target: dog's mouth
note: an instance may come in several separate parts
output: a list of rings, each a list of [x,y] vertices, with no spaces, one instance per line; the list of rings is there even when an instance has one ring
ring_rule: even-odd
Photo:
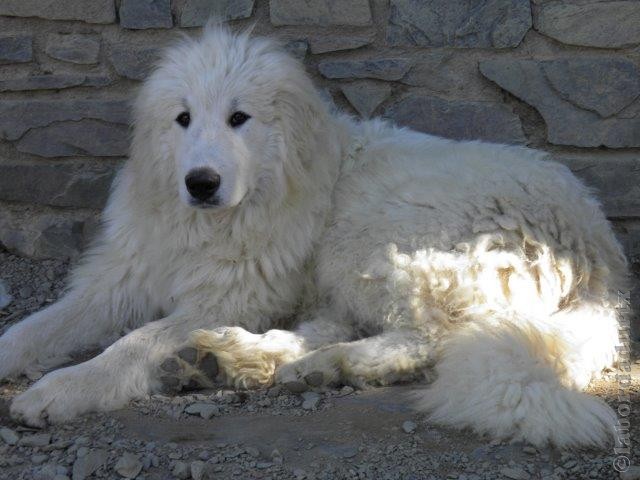
[[[212,198],[205,200],[200,200],[193,198],[189,198],[189,205],[196,208],[205,209],[215,208],[220,206],[220,198],[216,196]]]

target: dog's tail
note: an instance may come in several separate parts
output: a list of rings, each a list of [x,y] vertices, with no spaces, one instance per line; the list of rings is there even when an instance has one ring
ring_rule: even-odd
[[[451,336],[442,347],[436,368],[437,378],[428,388],[418,394],[417,407],[430,414],[430,421],[460,428],[471,427],[479,434],[488,434],[494,438],[528,442],[538,446],[549,444],[562,448],[578,446],[604,446],[612,440],[617,421],[614,411],[603,401],[580,391],[588,383],[594,370],[600,370],[613,361],[617,336],[616,322],[606,322],[597,314],[595,318],[583,318],[579,328],[588,329],[592,320],[598,331],[592,332],[582,345],[576,345],[578,340],[566,325],[573,319],[564,318],[554,319],[555,329],[511,318],[502,322],[471,322]]]

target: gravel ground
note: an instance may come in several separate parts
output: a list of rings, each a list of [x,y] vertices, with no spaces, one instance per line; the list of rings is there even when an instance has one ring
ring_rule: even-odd
[[[612,466],[616,456],[613,451],[583,451],[561,452],[550,449],[539,450],[527,445],[495,442],[472,434],[431,426],[409,408],[408,395],[421,386],[407,385],[359,392],[349,388],[293,395],[277,387],[265,391],[239,392],[219,389],[198,391],[174,397],[156,395],[116,412],[88,415],[71,423],[39,430],[28,429],[12,422],[8,416],[8,404],[12,396],[28,387],[32,380],[26,379],[0,383],[0,479],[81,480],[86,478],[187,479],[225,478],[286,479],[448,479],[469,480],[492,479],[530,480],[539,479],[640,479],[640,449],[634,445],[640,441],[640,363],[636,360],[633,366],[631,413],[632,466],[621,476]],[[0,276],[14,300],[0,311],[0,332],[30,313],[54,301],[61,293],[68,264],[57,261],[33,261],[0,251]],[[593,384],[592,391],[618,408],[616,372],[612,372],[604,379]]]

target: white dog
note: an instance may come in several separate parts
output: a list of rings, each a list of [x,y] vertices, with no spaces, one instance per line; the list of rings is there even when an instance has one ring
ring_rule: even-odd
[[[474,429],[492,436],[562,446],[605,444],[616,420],[612,410],[598,399],[581,392],[593,376],[614,363],[618,336],[614,294],[625,282],[626,261],[599,204],[567,168],[546,160],[542,153],[518,147],[447,140],[399,128],[377,120],[360,123],[330,112],[299,63],[271,41],[208,27],[200,40],[183,40],[169,50],[141,90],[135,108],[135,130],[130,159],[118,176],[105,211],[106,228],[72,275],[70,290],[61,300],[9,329],[0,340],[0,377],[61,365],[71,351],[96,343],[127,328],[136,328],[90,361],[48,373],[10,405],[13,417],[32,426],[64,421],[89,411],[116,409],[162,388],[179,389],[194,381],[205,386],[215,380],[239,387],[256,387],[281,382],[297,388],[342,382],[358,386],[389,383],[434,371],[436,380],[422,391],[418,404],[435,422]],[[295,317],[290,330],[276,329]]]

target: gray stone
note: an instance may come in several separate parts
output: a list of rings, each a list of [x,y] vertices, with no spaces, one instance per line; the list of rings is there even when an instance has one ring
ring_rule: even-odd
[[[111,51],[109,56],[112,64],[119,75],[136,80],[143,80],[148,74],[154,62],[158,56],[158,49],[151,47],[133,47],[128,44],[119,44],[111,46]]]
[[[456,101],[451,101],[432,96],[413,94],[399,101],[385,110],[384,116],[393,120],[400,125],[409,127],[419,131],[448,138],[469,140],[476,139],[505,143],[523,143],[525,140],[519,118],[505,105],[486,102]]]
[[[640,217],[640,158],[634,153],[597,152],[583,152],[570,154],[554,154],[552,158],[566,165],[590,187],[595,188],[597,197],[602,201],[605,213],[608,217],[623,218],[633,218]]]
[[[187,480],[190,476],[190,467],[186,463],[181,461],[177,461],[174,466],[172,473],[175,477],[182,480]]]
[[[0,438],[8,445],[16,445],[19,440],[18,434],[14,431],[6,427],[0,427]]]
[[[342,25],[364,26],[372,23],[371,9],[368,0],[321,0],[309,1],[289,0],[269,0],[271,22],[275,25],[315,25],[319,26]]]
[[[597,112],[602,117],[608,117],[617,113],[637,99],[640,94],[640,71],[634,64],[627,60],[604,58],[598,60],[590,59],[575,59],[548,61],[542,63],[544,74],[560,97],[581,108]]]
[[[43,463],[49,459],[48,455],[44,454],[35,454],[30,457],[31,462],[36,465],[39,465]]]
[[[218,0],[214,1],[208,0],[186,0],[181,12],[179,23],[180,27],[194,27],[203,26],[209,18],[214,17],[227,21],[247,18],[251,16],[254,8],[254,0]]]
[[[363,118],[369,118],[379,105],[391,95],[391,87],[387,84],[373,84],[366,82],[356,82],[341,86],[341,90],[349,102],[358,112]]]
[[[167,28],[171,28],[173,24],[171,10],[171,4],[170,0],[121,0],[119,11],[120,21],[120,25],[125,28],[132,29]]]
[[[72,476],[72,480],[83,480],[93,474],[98,469],[106,464],[108,457],[108,452],[103,449],[93,449],[86,455],[76,460],[73,465]]]
[[[0,199],[5,201],[41,204],[54,206],[67,207],[102,208],[106,201],[115,172],[114,166],[107,164],[85,165],[80,162],[72,164],[26,164],[22,163],[10,164],[4,163],[0,164]]]
[[[387,42],[392,45],[412,45],[436,47],[449,46],[463,48],[508,48],[518,46],[532,25],[531,12],[529,0],[488,0],[481,2],[474,0],[391,0],[389,24],[387,30]]]
[[[110,79],[102,75],[97,76],[93,75],[77,74],[47,74],[43,75],[37,75],[20,78],[14,78],[0,81],[0,91],[22,91],[35,90],[62,89],[81,85],[90,86],[104,86],[110,83]]]
[[[319,394],[315,392],[303,392],[302,395],[303,399],[302,408],[305,410],[316,410],[321,398]]]
[[[415,422],[408,420],[402,423],[402,429],[405,433],[409,434],[415,432],[417,426]]]
[[[534,18],[534,29],[565,44],[605,48],[617,48],[630,46],[640,43],[640,2],[636,1],[596,1],[573,3],[562,1],[554,1],[542,3],[538,8],[537,14]]]
[[[6,16],[29,17],[36,17],[54,20],[79,20],[91,23],[107,24],[115,22],[115,4],[113,0],[49,0],[45,1],[39,0],[2,0],[0,3],[0,15]]]
[[[47,36],[45,51],[48,56],[55,59],[77,64],[97,64],[100,48],[100,39],[99,35],[85,34],[66,34],[52,33]]]
[[[44,215],[35,222],[31,214],[28,219],[29,226],[25,229],[25,224],[15,224],[5,232],[11,239],[10,241],[3,237],[1,242],[8,248],[35,258],[71,258],[76,257],[81,253],[82,249],[95,230],[95,223],[93,219],[86,216],[82,218],[74,218],[59,217],[55,215]]]
[[[25,435],[19,440],[18,445],[28,447],[42,447],[48,445],[51,441],[51,434],[45,433],[39,434]]]
[[[202,403],[195,403],[186,407],[184,411],[190,415],[198,415],[204,419],[209,419],[219,414],[220,412],[219,408],[216,404]]]
[[[0,64],[17,63],[22,63],[31,61],[33,56],[32,47],[32,37],[24,35],[17,35],[15,36],[4,36],[0,37]]]
[[[16,147],[19,151],[46,157],[87,156],[126,156],[128,152],[130,130],[128,126],[124,125],[104,122],[92,119],[83,119],[79,121],[65,122],[58,122],[44,127],[31,129],[17,142]]]
[[[550,143],[583,147],[605,146],[615,148],[640,146],[640,111],[633,107],[637,102],[627,107],[615,117],[602,118],[599,112],[606,113],[616,112],[631,100],[627,93],[614,90],[621,84],[636,88],[637,80],[630,77],[636,68],[630,64],[623,66],[626,61],[603,58],[593,58],[576,61],[558,60],[544,61],[505,59],[480,61],[480,70],[483,75],[514,95],[531,105],[541,114],[547,126],[547,138]],[[624,76],[618,79],[611,79],[610,69],[616,70]]]
[[[205,468],[206,464],[201,461],[192,461],[190,464],[191,479],[196,480],[202,480],[205,475]]]
[[[0,103],[0,139],[15,140],[19,138],[30,129],[49,125],[55,122],[65,121],[76,121],[86,118],[90,118],[112,123],[128,124],[129,118],[129,102],[125,100],[76,99],[78,100],[7,100]]]
[[[8,250],[24,256],[35,258],[57,258],[64,259],[77,257],[86,243],[86,239],[91,236],[97,224],[92,214],[84,212],[75,212],[71,214],[39,213],[34,211],[33,207],[24,207],[24,212],[14,206],[10,209],[3,207],[0,211],[0,242]]]
[[[530,474],[525,471],[521,468],[517,468],[505,467],[500,470],[500,474],[505,477],[512,480],[530,480]]]
[[[114,466],[114,470],[121,476],[125,478],[131,479],[136,478],[141,471],[143,466],[138,457],[139,456],[129,452],[125,452],[118,460]]]
[[[399,80],[407,73],[411,66],[410,60],[401,58],[377,58],[379,59],[356,60],[329,60],[321,62],[318,66],[319,70],[323,76],[330,79],[343,78],[368,78],[386,80]]]
[[[355,34],[341,34],[323,35],[308,37],[307,40],[309,42],[311,53],[318,54],[334,51],[338,51],[355,49],[372,43],[375,36],[374,32],[367,32],[369,33]]]

